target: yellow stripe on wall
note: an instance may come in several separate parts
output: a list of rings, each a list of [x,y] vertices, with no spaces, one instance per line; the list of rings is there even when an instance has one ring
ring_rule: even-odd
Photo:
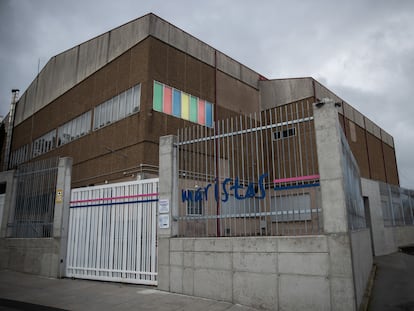
[[[190,115],[189,102],[189,95],[183,92],[182,91],[181,98],[181,117],[186,120],[189,120]]]

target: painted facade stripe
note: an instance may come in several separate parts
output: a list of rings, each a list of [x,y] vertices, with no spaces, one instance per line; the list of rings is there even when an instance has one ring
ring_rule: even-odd
[[[190,119],[190,98],[188,94],[182,92],[181,95],[181,118],[188,120]]]
[[[198,101],[198,123],[202,125],[205,125],[205,101],[200,99]]]
[[[197,97],[193,96],[190,96],[190,121],[197,123],[198,121],[198,108]]]
[[[84,205],[80,205],[70,206],[70,208],[82,208],[91,207],[104,206],[119,205],[130,204],[139,203],[143,203],[156,202],[160,200],[158,199],[151,199],[147,200],[141,200],[122,202],[118,202],[104,203],[92,204]]]
[[[156,82],[154,82],[153,91],[153,108],[154,110],[162,112],[163,104],[163,87],[160,83]]]
[[[104,198],[97,198],[93,199],[81,200],[70,201],[70,204],[78,203],[82,203],[100,201],[113,200],[126,199],[142,197],[157,196],[160,194],[156,193],[150,193],[148,194],[141,194],[135,195],[123,196]]]
[[[307,176],[301,176],[289,178],[277,179],[276,179],[272,182],[276,183],[292,182],[301,181],[310,180],[319,179],[320,177],[320,175],[309,175]]]
[[[177,117],[181,118],[181,93],[179,90],[173,89],[173,101],[172,114]]]
[[[167,86],[164,86],[163,108],[163,112],[168,114],[172,114],[172,88]]]
[[[287,190],[294,189],[307,188],[316,187],[320,186],[320,183],[315,183],[311,184],[295,185],[292,186],[276,187],[273,189],[276,191]]]
[[[205,104],[205,125],[211,127],[213,126],[213,108],[211,103],[207,102]]]

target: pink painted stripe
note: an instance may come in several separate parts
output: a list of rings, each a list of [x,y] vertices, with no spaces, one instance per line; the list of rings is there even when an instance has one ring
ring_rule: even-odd
[[[308,176],[303,176],[288,178],[280,179],[276,179],[272,182],[277,183],[290,182],[301,181],[317,179],[321,178],[320,177],[320,175],[310,175]]]
[[[172,91],[171,87],[164,86],[164,90],[163,107],[163,112],[168,114],[172,114]]]
[[[123,199],[136,198],[141,197],[158,196],[158,193],[152,193],[148,194],[142,194],[127,196],[122,196],[107,198],[100,198],[94,199],[82,200],[70,201],[70,203],[82,203],[100,201],[116,200]]]
[[[206,124],[205,123],[205,101],[200,99],[198,101],[198,123],[202,125]]]

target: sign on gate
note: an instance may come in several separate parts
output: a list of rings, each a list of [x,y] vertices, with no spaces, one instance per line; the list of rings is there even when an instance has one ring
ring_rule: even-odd
[[[70,277],[151,285],[157,285],[156,217],[158,197],[158,178],[145,180],[74,189],[73,188],[71,197],[66,276]]]

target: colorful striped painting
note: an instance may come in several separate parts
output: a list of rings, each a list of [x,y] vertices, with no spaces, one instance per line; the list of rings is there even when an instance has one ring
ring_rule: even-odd
[[[154,81],[153,90],[153,109],[157,111],[161,112],[180,118],[196,123],[210,127],[212,127],[214,118],[213,117],[214,109],[213,104],[197,97],[158,82]]]

